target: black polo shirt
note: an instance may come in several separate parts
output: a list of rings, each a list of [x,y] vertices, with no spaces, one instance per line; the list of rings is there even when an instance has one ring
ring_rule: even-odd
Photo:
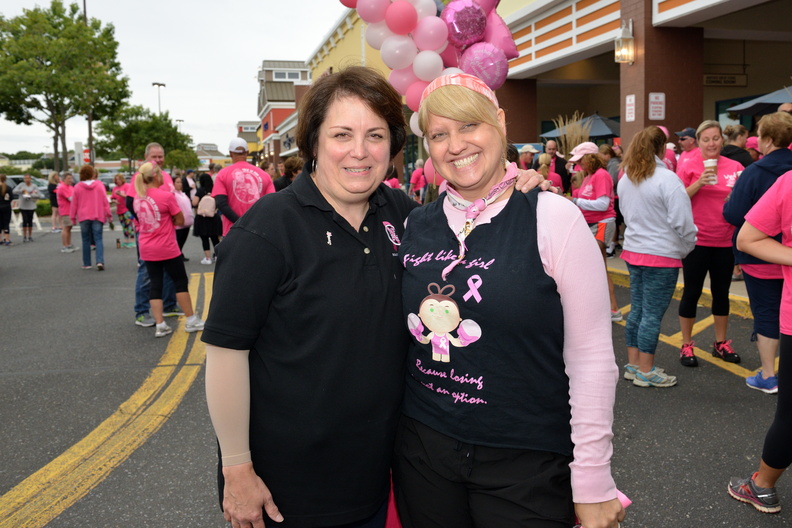
[[[262,197],[233,227],[219,246],[212,301],[202,340],[213,345],[240,350],[250,349],[251,413],[250,438],[254,467],[271,492],[286,521],[280,527],[308,527],[350,523],[373,515],[387,497],[392,443],[403,391],[404,361],[409,340],[401,308],[401,266],[397,255],[406,217],[415,205],[403,192],[380,185],[369,200],[370,209],[358,233],[326,201],[309,175],[304,172],[285,190]]]

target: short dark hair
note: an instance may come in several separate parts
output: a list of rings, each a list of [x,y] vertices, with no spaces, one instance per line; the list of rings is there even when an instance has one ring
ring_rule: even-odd
[[[287,158],[284,164],[285,171],[287,175],[291,176],[293,173],[298,172],[302,169],[303,163],[302,159],[298,156],[292,156]]]
[[[300,105],[296,139],[301,155],[306,162],[312,165],[315,160],[320,128],[324,121],[330,106],[335,100],[344,97],[355,97],[360,99],[376,114],[386,121],[390,135],[390,158],[392,159],[403,149],[406,139],[406,123],[403,112],[401,96],[378,71],[367,67],[353,66],[323,77],[316,81],[303,98]]]

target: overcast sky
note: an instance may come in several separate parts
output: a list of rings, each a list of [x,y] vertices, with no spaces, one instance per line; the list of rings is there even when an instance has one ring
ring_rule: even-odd
[[[237,121],[257,121],[258,71],[263,60],[307,60],[347,9],[337,0],[136,0],[132,2],[113,0],[86,0],[88,16],[115,25],[115,38],[119,43],[119,59],[132,91],[130,103],[158,111],[157,88],[152,86],[153,82],[165,83],[166,87],[160,88],[162,111],[168,110],[172,119],[182,119],[181,130],[190,135],[196,143],[216,143],[224,153],[235,134]],[[0,118],[0,152],[52,152],[52,136],[44,125],[22,126]],[[37,5],[50,6],[49,0],[1,0],[0,11],[5,18],[12,18]],[[87,125],[85,119],[75,118],[67,122],[67,147],[72,150],[76,141],[87,143]]]

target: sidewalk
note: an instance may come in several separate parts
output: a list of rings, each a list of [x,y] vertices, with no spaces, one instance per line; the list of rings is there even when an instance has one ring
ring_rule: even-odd
[[[730,289],[730,313],[736,315],[746,318],[753,318],[750,308],[744,281],[732,281]],[[617,255],[616,257],[607,259],[607,269],[615,285],[629,288],[629,276],[626,263]],[[705,306],[711,306],[711,292],[709,288],[709,275],[705,280],[704,289],[698,304]],[[683,281],[682,269],[680,268],[676,289],[674,295],[674,299],[681,299],[684,282]]]

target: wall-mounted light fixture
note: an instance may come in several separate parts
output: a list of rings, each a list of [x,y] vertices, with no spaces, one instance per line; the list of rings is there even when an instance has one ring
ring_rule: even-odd
[[[621,21],[621,33],[615,40],[615,62],[633,64],[635,60],[635,47],[633,33],[633,22],[631,18],[629,21]]]

